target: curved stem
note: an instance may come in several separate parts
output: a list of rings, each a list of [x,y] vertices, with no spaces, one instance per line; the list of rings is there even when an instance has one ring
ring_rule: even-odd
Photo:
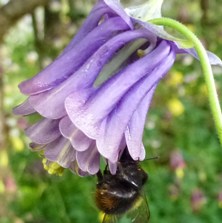
[[[200,62],[202,67],[202,69],[207,87],[210,106],[214,120],[218,135],[221,144],[222,146],[222,117],[220,105],[217,93],[213,75],[210,63],[205,49],[200,41],[196,36],[195,34],[191,32],[188,28],[179,22],[169,18],[158,18],[156,19],[150,20],[149,22],[154,24],[157,25],[167,26],[172,28],[184,35],[187,39],[193,43],[199,57]]]

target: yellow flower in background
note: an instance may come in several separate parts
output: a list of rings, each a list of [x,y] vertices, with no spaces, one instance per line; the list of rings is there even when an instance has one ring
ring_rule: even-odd
[[[176,71],[172,71],[170,77],[167,82],[169,82],[167,83],[171,86],[174,86],[175,87],[183,82],[184,78],[182,73],[178,71],[174,70]]]
[[[5,192],[5,188],[4,184],[2,180],[0,180],[0,194],[3,194]]]
[[[5,150],[1,150],[3,151],[0,151],[0,166],[3,167],[7,167],[9,162],[9,160],[7,152]]]
[[[186,163],[184,159],[183,154],[178,150],[174,150],[176,151],[172,151],[170,157],[170,167],[171,167],[173,171],[174,169],[175,174],[178,179],[182,179],[183,178],[185,173],[184,172],[185,166],[186,168]]]
[[[205,83],[203,84],[199,87],[200,95],[204,96],[204,98],[205,96],[207,101],[208,93],[208,92],[206,84]]]
[[[179,116],[183,114],[185,109],[184,110],[184,106],[179,99],[175,98],[174,98],[170,100],[169,100],[167,104],[168,109],[174,117],[175,116]]]
[[[182,179],[184,176],[184,168],[177,168],[175,172],[178,179]]]
[[[186,25],[189,30],[195,33],[196,31],[196,27],[192,24],[188,24]]]
[[[220,207],[222,210],[222,201],[218,202],[219,209]]]
[[[18,138],[20,137],[14,137],[14,135],[11,139],[13,149],[17,152],[20,152],[24,150],[24,146],[25,147],[23,142],[22,139]]]

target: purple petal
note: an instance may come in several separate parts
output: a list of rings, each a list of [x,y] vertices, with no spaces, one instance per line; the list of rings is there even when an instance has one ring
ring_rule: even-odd
[[[70,141],[72,145],[75,149],[77,151],[84,151],[88,149],[93,142],[95,140],[93,140],[89,138],[82,132],[77,128],[75,126],[68,117],[69,116],[66,116],[60,121],[59,126],[61,134]]]
[[[222,62],[220,58],[211,52],[207,51],[206,50],[208,57],[209,61],[211,65],[215,65],[222,66]],[[180,53],[187,53],[191,55],[197,59],[199,60],[199,57],[195,49],[193,48],[191,49],[180,49]]]
[[[117,105],[115,109],[108,115],[108,117],[103,120],[99,129],[99,133],[96,139],[97,143],[98,150],[101,154],[112,162],[116,162],[118,158],[118,148],[122,138],[123,133],[124,133],[131,118],[134,112],[137,108],[146,94],[151,90],[162,77],[166,74],[173,64],[175,59],[175,54],[172,50],[167,58],[150,73],[139,81],[128,91]],[[141,144],[138,148],[132,148],[138,153],[141,149]],[[142,125],[143,128],[143,122]]]
[[[71,41],[67,47],[65,48],[63,53],[68,51],[73,48],[76,44],[80,43],[83,38],[96,27],[104,14],[110,12],[111,9],[105,5],[103,1],[101,1],[97,3],[91,11],[89,15],[87,17],[85,21],[78,32],[75,36]]]
[[[164,40],[173,40],[176,38],[166,32],[162,26],[152,24],[152,23],[142,21],[138,19],[134,18],[132,18],[132,20],[134,24],[134,26],[139,24],[141,26],[148,30],[150,32],[154,34],[152,35],[155,35],[160,38]]]
[[[177,53],[187,53],[199,60],[199,57],[195,49],[193,48],[189,48],[189,49],[181,47],[179,39],[171,35],[164,30],[163,27],[146,22],[133,18],[132,20],[134,24],[139,24],[155,35],[161,38],[161,39],[170,40],[171,40],[174,45],[177,49]],[[207,51],[206,50],[208,57],[209,61],[211,65],[215,65],[222,66],[222,60],[217,56],[211,52]],[[181,40],[181,44],[182,43],[185,41]]]
[[[81,152],[76,152],[76,158],[78,165],[81,170],[85,172],[89,172],[92,175],[96,174],[99,170],[100,164],[100,156],[97,150],[96,145],[97,144],[93,143],[88,150]]]
[[[142,100],[139,105],[137,109],[134,112],[127,126],[125,133],[125,137],[127,145],[128,150],[131,157],[135,160],[143,160],[145,157],[145,151],[142,140],[143,136],[143,132],[146,120],[146,116],[155,90],[156,88],[156,84],[146,95]]]
[[[32,106],[30,104],[28,99],[24,101],[24,102],[13,109],[13,113],[17,115],[28,115],[32,114],[36,112]]]
[[[87,102],[87,92],[84,96],[82,92],[76,92],[72,94],[65,100],[65,104],[66,110],[72,122],[88,136],[91,138],[97,138],[98,132],[100,127],[100,123],[114,108],[123,95],[138,81],[153,70],[169,53],[170,47],[164,40],[155,50],[146,56],[145,56],[129,66],[121,72],[110,79],[106,82],[92,95]],[[89,90],[89,94],[93,94]]]
[[[103,67],[116,52],[118,50],[126,44],[138,38],[152,38],[152,36],[144,30],[137,30],[135,31],[127,31],[116,36],[111,39],[107,42],[94,53],[79,70],[75,73],[69,78],[57,87],[49,91],[41,93],[36,95],[30,96],[29,100],[31,104],[39,114],[40,113],[42,116],[53,119],[57,119],[63,117],[66,113],[64,106],[64,102],[65,98],[73,92],[81,88],[85,88],[93,84],[93,83],[102,69]]]
[[[47,145],[45,149],[45,153],[44,154],[47,159],[51,161],[56,162],[61,166],[65,168],[69,168],[69,167],[74,160],[75,160],[75,156],[76,156],[74,148],[73,148],[68,140],[63,137],[59,137],[59,138]]]
[[[61,135],[59,129],[59,120],[42,119],[42,120],[26,129],[25,133],[34,143],[41,144],[47,144],[53,141]]]
[[[115,12],[126,22],[131,29],[133,29],[133,25],[131,19],[127,14],[121,4],[119,0],[104,0],[105,4],[106,4]]]
[[[44,150],[44,149],[46,145],[39,144],[32,142],[30,143],[29,144],[29,148],[32,150],[30,151],[37,152]]]
[[[128,29],[127,25],[119,17],[115,17],[108,20],[103,23],[97,27],[90,33],[78,44],[73,49],[68,51],[60,56],[52,63],[37,75],[31,79],[27,80],[23,82],[19,85],[20,89],[23,94],[35,94],[43,92],[51,89],[62,82],[66,79],[78,69],[86,60],[90,56],[105,42],[112,37],[114,33]]]

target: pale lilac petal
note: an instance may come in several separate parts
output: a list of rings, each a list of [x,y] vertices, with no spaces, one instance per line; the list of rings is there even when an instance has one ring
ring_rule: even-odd
[[[105,4],[106,4],[115,12],[126,22],[131,29],[133,29],[133,25],[130,17],[129,14],[128,16],[121,4],[119,0],[104,0]]]
[[[123,136],[120,144],[118,150],[119,148],[118,155],[118,162],[113,162],[109,160],[107,160],[110,173],[114,175],[116,173],[118,165],[118,163],[122,155],[122,154],[126,148],[126,144],[125,137]]]
[[[81,170],[78,165],[78,164],[76,160],[72,162],[69,167],[70,171],[74,172],[73,173],[78,175],[82,177],[87,176],[91,175],[90,174]]]
[[[17,115],[28,115],[32,114],[36,112],[34,108],[30,105],[28,98],[27,100],[24,101],[24,102],[13,109],[13,113]]]
[[[26,135],[34,142],[38,144],[45,144],[49,143],[53,141],[61,135],[59,129],[59,120],[42,119],[42,120],[31,126],[25,130]]]
[[[125,9],[125,10],[127,13],[129,15],[134,18],[136,18],[138,19],[146,22],[152,19],[156,18],[160,18],[162,17],[161,13],[162,3],[163,5],[163,0],[147,0],[142,4],[133,6]]]
[[[154,92],[156,88],[156,84],[145,96],[142,100],[137,108],[134,112],[128,124],[125,132],[125,136],[126,142],[130,156],[135,160],[143,160],[145,157],[145,151],[142,140],[143,136],[143,133],[146,120],[146,116],[151,102],[153,97]]]
[[[53,119],[57,119],[63,117],[66,113],[64,103],[65,98],[73,92],[81,88],[85,88],[93,84],[99,73],[103,67],[116,52],[119,49],[129,42],[130,42],[138,38],[154,38],[144,30],[137,30],[135,31],[127,31],[114,37],[108,41],[93,54],[80,69],[76,72],[69,78],[57,87],[49,91],[41,93],[36,95],[30,96],[29,100],[31,104],[39,114],[40,113],[42,116]]]
[[[69,141],[65,138],[61,136],[61,137],[50,143],[45,147],[45,152],[44,154],[47,159],[51,161],[56,162],[61,166],[65,168],[69,168],[71,164],[75,159],[76,154],[74,149],[71,145]]]
[[[130,65],[124,70],[110,79],[101,86],[92,96],[92,92],[88,91],[88,94],[91,95],[88,101],[86,92],[84,96],[82,92],[76,92],[67,97],[65,101],[65,105],[67,113],[72,122],[88,136],[91,138],[98,138],[99,123],[112,111],[118,102],[124,95],[133,85],[147,74],[151,72],[169,53],[170,47],[168,43],[163,41],[154,51],[147,55]]]
[[[114,175],[116,173],[118,165],[118,162],[113,163],[108,160],[108,164],[110,173]]]
[[[70,50],[58,57],[53,62],[37,75],[32,78],[21,83],[19,86],[20,89],[23,94],[35,94],[43,92],[49,90],[53,88],[65,80],[77,70],[94,52],[118,31],[122,31],[128,29],[127,25],[118,17],[114,17],[106,21],[97,27],[82,40],[74,49]]]
[[[141,161],[145,159],[146,155],[146,151],[143,143],[142,145],[142,149],[141,147],[139,156]]]
[[[70,141],[72,145],[76,151],[83,151],[87,150],[94,141],[95,140],[93,140],[89,138],[75,126],[67,116],[60,121],[59,126],[61,134]]]
[[[100,154],[99,154],[95,143],[93,143],[88,150],[81,152],[76,152],[76,159],[79,167],[82,171],[90,173],[92,175],[96,174],[99,170],[100,164]]]

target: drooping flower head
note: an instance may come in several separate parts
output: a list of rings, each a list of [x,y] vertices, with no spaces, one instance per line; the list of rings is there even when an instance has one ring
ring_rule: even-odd
[[[29,115],[36,112],[41,115],[42,119],[27,129],[25,134],[33,141],[30,145],[33,150],[42,150],[45,156],[44,165],[53,166],[55,171],[61,167],[77,171],[81,175],[98,173],[100,166],[100,159],[104,158],[108,164],[111,172],[115,174],[117,163],[124,149],[127,149],[133,160],[143,160],[145,156],[145,149],[142,141],[143,131],[148,110],[155,90],[160,80],[165,76],[172,66],[178,53],[189,53],[196,56],[195,49],[184,49],[169,35],[160,27],[151,24],[143,21],[157,17],[161,17],[160,10],[163,1],[149,1],[143,6],[124,10],[118,0],[99,0],[92,10],[82,27],[61,54],[48,66],[34,77],[21,83],[19,87],[22,93],[28,96],[27,100],[13,111],[20,115]],[[209,53],[209,58],[214,65],[221,62],[217,57]]]

